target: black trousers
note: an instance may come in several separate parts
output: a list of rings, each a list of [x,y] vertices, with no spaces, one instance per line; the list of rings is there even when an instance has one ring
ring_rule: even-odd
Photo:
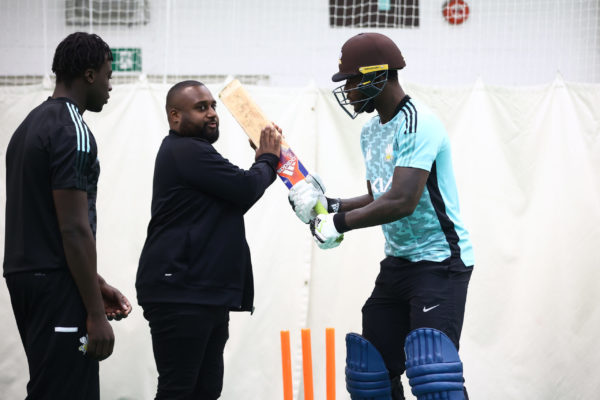
[[[27,400],[56,399],[95,400],[99,399],[99,363],[85,355],[80,349],[83,340],[87,340],[86,327],[86,318],[87,314],[77,288],[68,269],[48,272],[32,272],[12,274],[5,276],[19,332],[27,357],[30,377],[27,387]]]
[[[144,316],[149,322],[151,331],[154,356],[158,372],[158,386],[155,400],[211,400],[219,398],[222,389],[224,368],[223,361],[223,351],[228,338],[229,311],[227,307],[186,304],[143,304]]]
[[[390,373],[390,378],[396,378],[405,372],[405,359],[404,344],[407,334],[412,330],[424,327],[437,329],[448,335],[458,349],[463,322],[468,285],[473,267],[467,267],[459,260],[448,259],[441,262],[422,261],[413,263],[401,258],[387,257],[381,263],[380,273],[377,277],[374,290],[362,309],[363,336],[379,350]],[[395,398],[403,399],[399,393]],[[401,387],[395,390],[401,392]]]

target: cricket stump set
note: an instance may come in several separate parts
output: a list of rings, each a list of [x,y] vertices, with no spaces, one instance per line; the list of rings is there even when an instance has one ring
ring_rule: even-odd
[[[314,400],[311,341],[311,334],[310,329],[302,329],[301,331],[304,392],[304,400]],[[326,328],[326,400],[335,400],[335,333],[334,328]],[[281,341],[283,388],[283,400],[293,400],[290,342],[290,332],[287,330],[280,331]]]

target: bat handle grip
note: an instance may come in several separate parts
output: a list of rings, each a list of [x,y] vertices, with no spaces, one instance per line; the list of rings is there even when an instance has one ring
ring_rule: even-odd
[[[314,209],[318,214],[328,214],[328,212],[325,206],[319,201],[318,201],[315,206]]]

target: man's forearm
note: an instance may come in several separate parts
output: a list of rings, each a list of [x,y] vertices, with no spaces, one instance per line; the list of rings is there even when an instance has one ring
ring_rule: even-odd
[[[266,190],[275,180],[277,176],[276,171],[276,167],[273,166],[273,160],[269,161],[262,159],[253,164],[248,173],[255,174],[252,187],[242,195],[246,197],[246,201],[242,204],[242,208],[244,215],[263,195]]]
[[[391,188],[386,192],[378,197],[377,201],[372,201],[359,208],[356,208],[336,218],[336,227],[343,230],[338,232],[361,228],[390,223],[410,215],[413,213],[417,206],[423,193],[430,171],[414,168],[395,167]],[[369,181],[368,186],[369,194],[373,193]],[[347,211],[343,206],[341,211]]]
[[[393,222],[409,215],[413,212],[412,211],[399,205],[398,202],[391,201],[386,199],[382,196],[377,202],[373,202],[362,208],[356,209],[350,212],[344,214],[344,225],[347,230],[375,226]]]
[[[89,316],[97,316],[104,315],[104,308],[100,290],[100,283],[104,280],[97,274],[95,241],[90,230],[83,227],[79,228],[68,229],[61,232],[62,236],[64,249],[69,269],[81,296],[83,302]]]
[[[372,202],[374,198],[368,194],[348,199],[341,199],[341,206],[339,212],[345,212],[364,207]]]

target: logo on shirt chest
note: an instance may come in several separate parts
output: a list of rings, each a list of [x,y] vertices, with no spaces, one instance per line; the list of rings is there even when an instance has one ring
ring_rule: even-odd
[[[392,144],[388,144],[388,145],[385,150],[384,161],[388,162],[392,160],[393,156],[393,148]]]
[[[384,180],[381,176],[377,178],[371,182],[371,189],[374,194],[380,194],[388,191],[391,186],[393,176],[390,176],[388,180],[384,182]]]

